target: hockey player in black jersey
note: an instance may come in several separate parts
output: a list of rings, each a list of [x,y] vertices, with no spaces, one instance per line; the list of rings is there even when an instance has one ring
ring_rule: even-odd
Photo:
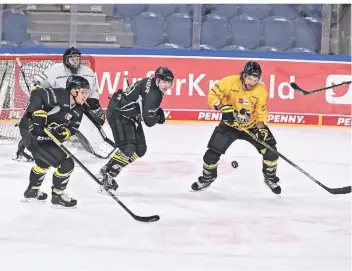
[[[70,197],[64,192],[66,188],[71,174],[74,168],[74,160],[58,147],[44,132],[44,128],[47,128],[56,138],[62,142],[67,140],[70,136],[74,135],[76,130],[79,128],[83,113],[82,105],[86,100],[90,93],[90,85],[87,79],[76,75],[71,75],[67,80],[65,89],[59,88],[38,88],[31,92],[29,105],[19,125],[21,134],[25,147],[32,153],[35,163],[30,172],[28,187],[24,193],[24,197],[23,201],[34,201],[32,200],[45,201],[47,198],[47,194],[40,191],[39,189],[49,168],[53,166],[56,170],[53,175],[53,181],[51,202],[53,207],[75,207],[78,201]]]
[[[107,111],[107,119],[113,133],[115,144],[119,149],[105,166],[100,171],[100,177],[103,181],[104,185],[110,189],[116,190],[118,186],[114,179],[124,167],[133,162],[138,158],[143,156],[146,152],[147,146],[143,129],[141,122],[143,121],[146,126],[151,127],[158,123],[162,125],[165,121],[164,111],[160,106],[165,93],[172,87],[174,76],[171,70],[166,67],[159,67],[155,72],[155,78],[148,77],[138,81],[133,85],[123,91],[119,91],[113,94],[112,98],[110,99]]]
[[[84,104],[85,112],[94,123],[101,126],[105,123],[105,116],[104,111],[100,105],[99,100],[99,92],[94,71],[89,67],[82,64],[82,57],[81,53],[77,48],[71,47],[66,50],[63,55],[63,59],[61,63],[56,63],[40,73],[35,75],[33,81],[33,90],[38,87],[47,88],[61,88],[65,90],[67,78],[72,75],[77,75],[86,78],[90,85],[90,95]],[[30,162],[34,160],[25,151],[25,147],[22,140],[18,143],[18,149],[16,153],[16,157],[14,160],[25,162]]]

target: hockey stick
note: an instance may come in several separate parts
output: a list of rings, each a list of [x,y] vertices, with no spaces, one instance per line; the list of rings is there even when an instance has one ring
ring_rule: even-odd
[[[351,186],[349,186],[338,188],[330,188],[324,185],[317,180],[312,176],[297,165],[283,155],[275,149],[273,148],[265,142],[257,139],[255,135],[249,131],[245,129],[244,131],[255,140],[262,145],[268,149],[276,154],[292,166],[301,172],[317,184],[327,191],[332,194],[346,194],[351,193]]]
[[[161,218],[157,215],[150,216],[144,217],[135,215],[135,214],[131,211],[117,198],[115,194],[114,194],[101,183],[74,155],[56,138],[55,137],[47,128],[44,128],[45,133],[53,140],[56,145],[68,155],[72,157],[80,166],[95,182],[104,187],[105,191],[119,204],[122,208],[136,220],[140,222],[155,222],[159,220]]]
[[[321,92],[325,90],[332,89],[341,86],[349,84],[351,84],[352,81],[347,81],[336,85],[323,88],[317,89],[318,90],[309,91],[305,90],[300,87],[295,83],[293,82],[290,84],[292,88],[303,95],[310,95],[316,93]]]
[[[26,78],[25,74],[23,70],[23,66],[21,61],[19,57],[17,57],[16,60],[17,64],[20,68],[20,73],[21,71],[22,76],[27,88],[29,94],[31,93],[30,88],[26,79]]]
[[[2,78],[0,84],[0,89],[1,89],[6,75],[7,73],[8,68],[9,66],[7,61],[6,63],[6,68],[2,76]]]

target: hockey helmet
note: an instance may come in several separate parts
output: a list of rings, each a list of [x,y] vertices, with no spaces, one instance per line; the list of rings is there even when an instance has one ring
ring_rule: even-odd
[[[167,67],[159,67],[155,72],[155,77],[165,81],[168,81],[172,83],[174,79],[174,75],[172,71]]]
[[[260,65],[256,62],[250,61],[246,63],[244,68],[242,72],[241,73],[241,78],[243,79],[244,76],[254,76],[260,78],[261,78],[262,74],[262,71]]]
[[[70,91],[73,89],[77,90],[78,91],[82,89],[90,89],[90,85],[88,80],[82,76],[72,75],[70,76],[69,76],[66,82],[66,89]]]
[[[73,74],[77,74],[78,69],[80,66],[82,62],[81,53],[79,50],[73,47],[72,47],[68,49],[67,49],[63,55],[63,62],[65,66],[69,69],[70,69]],[[73,57],[78,57],[79,59],[80,60],[76,63],[75,63],[69,59]]]

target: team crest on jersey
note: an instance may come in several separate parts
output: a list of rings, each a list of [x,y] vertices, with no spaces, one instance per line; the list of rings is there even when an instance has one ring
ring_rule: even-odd
[[[249,103],[249,101],[242,98],[239,98],[239,103],[243,104],[244,105],[248,105]]]
[[[70,120],[72,117],[72,115],[68,113],[65,115],[65,119],[68,120]]]

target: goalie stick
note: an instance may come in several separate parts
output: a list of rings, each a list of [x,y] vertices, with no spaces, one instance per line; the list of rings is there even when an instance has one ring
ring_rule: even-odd
[[[295,83],[294,82],[290,83],[291,87],[298,92],[305,96],[324,91],[325,90],[332,89],[341,86],[349,84],[351,84],[352,81],[347,81],[336,85],[327,87],[314,90],[310,91],[305,90],[300,87]]]
[[[326,186],[321,183],[316,179],[297,165],[283,155],[275,149],[273,148],[265,142],[257,139],[256,135],[245,129],[244,131],[255,140],[262,145],[276,154],[292,166],[301,172],[309,178],[314,182],[330,193],[333,194],[346,194],[351,193],[351,186],[349,186],[338,188],[330,188]]]
[[[136,215],[125,206],[117,197],[117,196],[104,186],[103,183],[98,180],[73,154],[56,138],[55,137],[47,128],[44,128],[45,133],[54,141],[56,145],[62,149],[65,153],[73,158],[88,175],[97,183],[102,186],[105,190],[122,208],[131,216],[137,221],[142,222],[155,222],[159,220],[161,218],[157,215],[149,216],[140,216]]]

